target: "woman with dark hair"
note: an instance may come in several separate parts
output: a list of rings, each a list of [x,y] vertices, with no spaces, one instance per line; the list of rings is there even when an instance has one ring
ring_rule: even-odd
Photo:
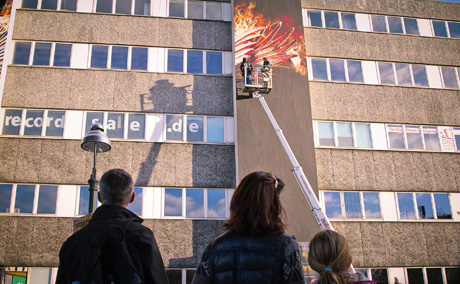
[[[262,172],[253,172],[244,178],[235,190],[230,207],[230,217],[222,227],[227,232],[211,241],[205,249],[193,281],[194,284],[209,283],[296,283],[304,283],[300,257],[300,249],[293,236],[285,234],[285,225],[282,219],[283,210],[279,196],[284,186],[283,182],[270,173]]]
[[[375,284],[374,281],[366,279],[363,274],[360,273],[350,274],[349,269],[352,262],[352,257],[350,253],[350,249],[347,241],[343,235],[331,230],[325,230],[317,233],[311,240],[309,246],[308,262],[312,269],[318,273],[319,273],[319,279],[312,283],[315,284]]]

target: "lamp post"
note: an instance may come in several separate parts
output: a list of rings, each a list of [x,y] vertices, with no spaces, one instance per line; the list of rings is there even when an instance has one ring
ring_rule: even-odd
[[[97,202],[97,198],[96,196],[98,180],[96,178],[96,156],[98,152],[100,153],[107,152],[111,150],[111,144],[110,140],[105,132],[102,125],[98,123],[93,124],[90,130],[83,139],[81,146],[82,149],[86,151],[93,152],[94,154],[93,168],[91,176],[88,181],[90,194],[89,199],[89,203],[88,214],[91,214],[95,210]]]

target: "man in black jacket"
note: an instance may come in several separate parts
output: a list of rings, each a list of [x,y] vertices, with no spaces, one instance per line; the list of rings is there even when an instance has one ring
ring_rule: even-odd
[[[131,175],[120,169],[113,169],[106,172],[100,180],[100,190],[98,194],[98,198],[102,205],[96,209],[88,225],[68,238],[61,248],[59,256],[60,261],[56,284],[65,284],[69,283],[82,284],[90,283],[95,280],[90,278],[94,270],[96,260],[101,257],[101,247],[107,242],[108,236],[117,231],[122,233],[116,233],[127,241],[123,243],[127,251],[126,256],[129,260],[124,259],[123,262],[134,265],[130,283],[168,283],[163,261],[152,231],[141,224],[143,220],[127,209],[129,203],[133,202],[135,197],[133,190],[134,184]],[[125,276],[132,272],[127,269],[120,274]],[[120,259],[112,259],[111,261],[120,261]],[[108,280],[117,283],[109,279],[104,279],[104,282]],[[108,251],[116,251],[112,248]]]

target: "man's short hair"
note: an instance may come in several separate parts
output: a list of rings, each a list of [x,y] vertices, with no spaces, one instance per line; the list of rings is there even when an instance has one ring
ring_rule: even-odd
[[[102,175],[99,188],[100,190],[101,200],[102,204],[107,205],[109,204],[123,206],[128,205],[131,198],[133,190],[134,184],[133,180],[130,174],[121,169],[112,169]]]

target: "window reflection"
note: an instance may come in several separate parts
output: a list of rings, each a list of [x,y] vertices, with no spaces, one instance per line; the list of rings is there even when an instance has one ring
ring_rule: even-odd
[[[368,148],[372,148],[372,141],[370,129],[370,125],[368,124],[355,123],[355,127],[356,145],[357,147]]]
[[[33,205],[35,189],[35,185],[17,185],[16,194],[15,209],[15,213],[33,213]]]
[[[361,205],[359,192],[344,192],[344,196],[345,210],[346,218],[362,218]]]
[[[308,13],[309,25],[313,27],[322,27],[322,22],[321,11],[308,11]]]
[[[134,47],[132,48],[131,65],[131,70],[147,70],[148,54],[148,49],[146,48]]]
[[[208,217],[211,218],[223,218],[226,216],[225,195],[225,190],[213,189],[208,189],[207,191],[208,203]]]
[[[404,22],[406,33],[406,34],[419,35],[419,33],[417,21],[416,19],[408,18],[404,18]]]
[[[119,0],[116,1],[115,13],[118,14],[131,14],[131,12],[132,0],[123,0],[121,1]]]
[[[10,213],[10,204],[12,192],[12,184],[0,184],[0,213]]]
[[[327,72],[326,59],[322,59],[314,58],[310,61],[312,62],[313,75],[313,79],[324,80],[328,80]]]
[[[334,81],[338,81],[345,82],[346,80],[345,75],[344,60],[331,59],[329,60],[330,66],[331,80]]]
[[[184,0],[169,0],[169,16],[174,17],[184,17],[184,10],[185,4]]]
[[[92,47],[91,62],[91,67],[94,68],[107,68],[108,50],[108,46],[97,45],[93,45]]]
[[[378,62],[378,67],[379,71],[380,79],[381,84],[390,84],[394,85],[395,83],[395,79],[393,67],[393,64],[391,63]]]
[[[137,15],[150,15],[150,0],[135,0],[135,7],[134,14]]]
[[[418,218],[421,219],[434,219],[434,215],[431,202],[431,195],[428,193],[416,193],[416,197],[418,213]]]
[[[394,33],[403,34],[403,32],[402,19],[399,17],[388,17],[388,20],[390,33]]]
[[[112,13],[112,0],[98,0],[97,3],[96,8],[96,12],[105,13]]]
[[[423,145],[420,127],[416,126],[405,126],[405,130],[408,148],[409,149],[423,149]]]
[[[37,43],[39,42],[35,43],[35,49],[33,61],[33,65],[35,65],[48,66],[49,64],[51,48],[51,43]]]
[[[460,38],[460,23],[456,22],[448,22],[449,31],[451,39],[452,38]]]
[[[365,213],[365,217],[369,219],[379,219],[382,217],[381,215],[379,199],[379,194],[376,192],[363,192],[363,200]]]
[[[334,137],[333,127],[333,123],[331,122],[318,122],[318,128],[319,144],[322,146],[335,146]]]
[[[168,67],[168,71],[173,72],[183,72],[183,50],[169,49],[168,52],[168,61],[167,63]]]
[[[444,84],[444,87],[449,88],[458,88],[459,86],[457,80],[457,76],[455,70],[455,68],[451,67],[441,67],[442,76]]]
[[[204,190],[202,189],[186,189],[186,217],[204,217]]]
[[[414,80],[414,84],[417,86],[429,86],[427,77],[426,70],[425,66],[421,65],[412,65],[412,68]]]
[[[436,193],[432,195],[434,195],[435,203],[437,218],[440,219],[452,219],[451,206],[450,208],[449,196],[448,194],[440,193]]]
[[[39,188],[39,193],[38,204],[37,213],[40,214],[55,214],[56,212],[57,189],[57,186],[47,185],[40,185]]]
[[[71,54],[72,44],[62,44],[56,43],[55,48],[54,61],[53,66],[57,66],[68,67],[70,66],[70,58]]]
[[[411,86],[412,86],[412,83],[410,69],[409,64],[397,64],[399,63],[395,64],[396,72],[398,81],[398,85]]]
[[[326,214],[329,218],[342,218],[341,204],[340,197],[340,192],[324,192],[324,199]]]
[[[221,3],[213,2],[205,2],[206,4],[206,19],[213,20],[221,20],[222,18],[222,8]]]
[[[343,29],[355,30],[357,29],[356,25],[355,14],[349,13],[341,13],[341,14]]]
[[[428,127],[424,126],[423,128],[422,126],[423,131],[423,135],[425,142],[425,148],[428,150],[440,150],[440,146],[439,141],[437,128],[435,127]]]
[[[443,21],[432,21],[434,32],[435,36],[443,37],[447,37],[448,36],[447,34],[446,23]]]
[[[351,82],[357,82],[361,83],[364,82],[363,78],[361,61],[354,61],[348,60],[347,62],[348,74],[350,83]]]
[[[207,51],[206,54],[206,73],[209,74],[222,74],[222,52],[215,52]]]
[[[387,131],[390,144],[390,148],[397,149],[405,149],[404,137],[403,132],[402,125],[388,125],[387,127]]]
[[[338,123],[340,122],[336,123],[337,130],[338,146],[353,146],[353,142],[352,131],[351,123]]]
[[[14,55],[13,64],[17,64],[26,65],[29,63],[30,50],[31,46],[31,42],[16,42]]]
[[[325,24],[327,28],[339,28],[338,13],[336,12],[324,12],[325,20]]]
[[[182,215],[182,189],[172,188],[166,188],[165,191],[165,195],[164,199],[165,204],[164,209],[164,216],[177,217],[181,217]]]
[[[414,208],[413,198],[412,193],[397,193],[399,207],[400,219],[416,219]]]
[[[373,15],[371,16],[373,31],[378,32],[387,32],[386,24],[385,20],[385,16]]]
[[[128,205],[128,209],[134,213],[139,216],[140,216],[144,215],[142,213],[143,193],[143,188],[137,187],[134,188],[135,197],[134,201]]]
[[[87,186],[81,186],[80,188],[79,203],[79,207],[78,214],[81,215],[86,215],[88,214],[89,200],[89,194],[90,196],[89,187]]]
[[[203,1],[190,1],[192,0],[188,1],[188,18],[195,19],[203,19]]]
[[[191,50],[187,50],[187,72],[190,73],[203,73],[203,52],[201,51]]]
[[[112,49],[111,68],[114,69],[119,69],[126,70],[127,68],[128,51],[128,47],[122,46],[113,46]]]
[[[223,142],[225,141],[224,136],[224,118],[222,117],[207,117],[207,142]]]

